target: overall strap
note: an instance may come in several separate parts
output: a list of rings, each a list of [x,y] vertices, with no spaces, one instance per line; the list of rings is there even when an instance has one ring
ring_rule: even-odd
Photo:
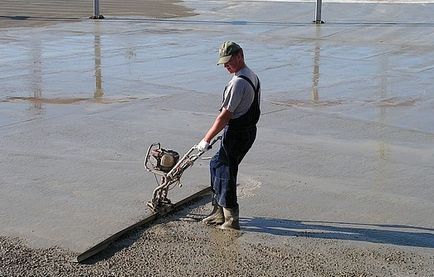
[[[255,93],[255,97],[258,92],[260,88],[260,82],[258,77],[258,86],[256,89],[252,81],[247,77],[243,75],[239,75],[238,77],[243,79],[247,81],[252,87]]]
[[[245,80],[251,85],[254,90],[254,97],[253,102],[247,112],[239,117],[234,119],[230,119],[229,123],[228,124],[229,126],[232,130],[250,128],[250,127],[254,127],[258,121],[260,116],[259,97],[260,84],[258,76],[258,86],[256,89],[252,81],[247,77],[243,75],[241,75],[237,77],[239,77]]]

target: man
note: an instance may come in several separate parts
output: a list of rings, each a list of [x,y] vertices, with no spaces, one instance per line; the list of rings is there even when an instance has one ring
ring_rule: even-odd
[[[196,147],[200,151],[204,151],[208,150],[210,141],[222,130],[224,131],[220,149],[212,159],[210,163],[211,185],[213,193],[213,204],[214,208],[210,215],[202,221],[207,224],[219,225],[222,224],[219,228],[224,229],[232,229],[239,230],[239,209],[236,190],[238,166],[251,147],[256,137],[256,123],[258,122],[260,114],[260,83],[258,78],[255,73],[245,65],[243,49],[237,44],[230,41],[225,41],[221,46],[219,50],[219,59],[217,64],[223,64],[227,71],[234,75],[224,90],[223,100],[219,114],[205,136]]]

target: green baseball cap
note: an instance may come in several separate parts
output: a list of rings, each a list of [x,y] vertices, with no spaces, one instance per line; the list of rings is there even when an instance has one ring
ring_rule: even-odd
[[[241,48],[237,43],[230,41],[226,41],[220,46],[219,51],[219,59],[217,63],[217,65],[226,63],[229,61],[233,54],[234,54],[240,50]]]

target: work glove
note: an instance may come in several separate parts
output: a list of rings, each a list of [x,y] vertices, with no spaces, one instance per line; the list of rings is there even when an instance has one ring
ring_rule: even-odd
[[[198,151],[200,151],[204,152],[210,149],[210,144],[203,139],[199,142],[199,143],[196,148],[197,148]]]

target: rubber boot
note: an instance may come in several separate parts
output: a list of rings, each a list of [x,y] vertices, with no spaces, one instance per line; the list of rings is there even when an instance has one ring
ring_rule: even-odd
[[[225,219],[224,217],[223,208],[217,204],[213,204],[214,207],[213,210],[210,215],[202,220],[202,222],[208,225],[216,225],[224,223]]]
[[[240,230],[239,219],[239,209],[237,208],[223,208],[224,218],[224,223],[220,226],[219,227],[220,229],[229,230]]]

